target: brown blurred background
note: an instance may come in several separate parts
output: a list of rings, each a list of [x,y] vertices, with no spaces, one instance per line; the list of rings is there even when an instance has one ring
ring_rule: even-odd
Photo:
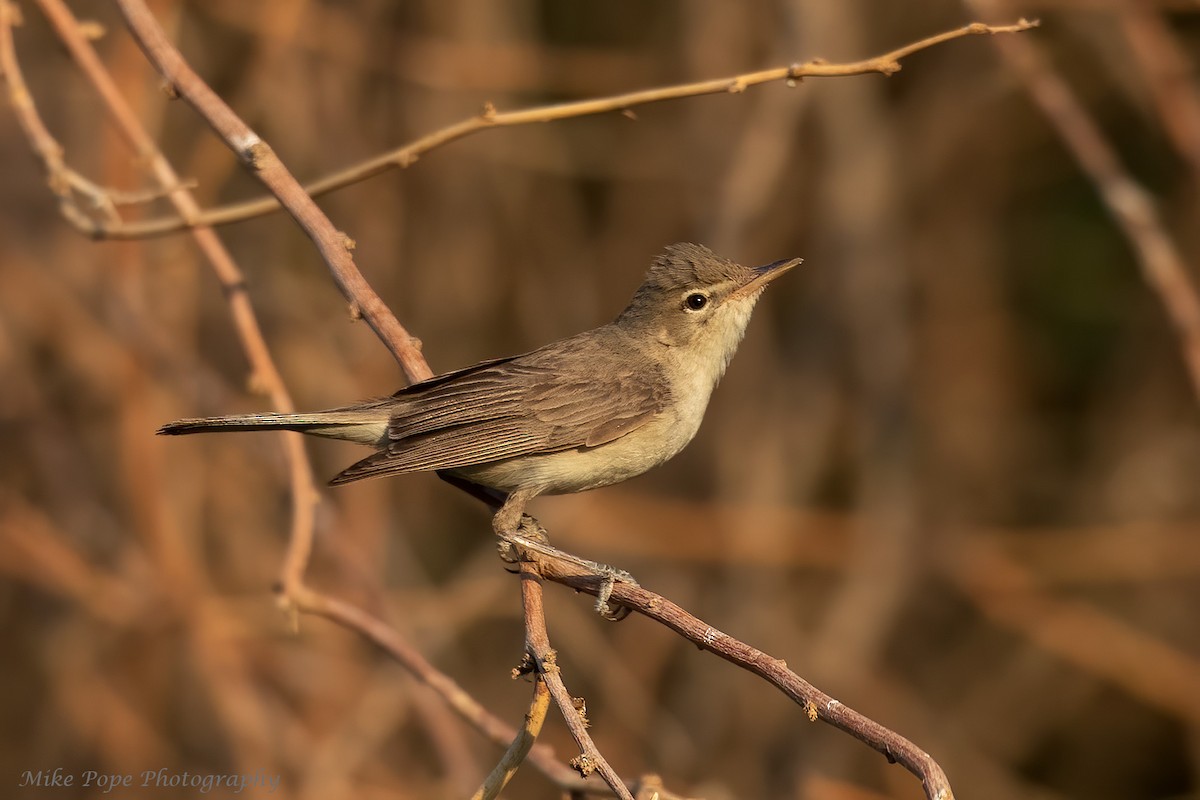
[[[819,79],[637,108],[635,120],[616,114],[484,132],[319,202],[357,242],[357,264],[441,371],[524,350],[613,318],[663,244],[692,239],[750,265],[801,254],[807,264],[768,291],[694,443],[669,465],[621,486],[533,504],[561,547],[620,566],[722,630],[769,651],[834,696],[915,740],[942,764],[962,799],[1200,797],[1200,419],[1176,337],[1118,225],[990,39],[978,36],[913,55],[898,75]],[[131,243],[91,243],[65,226],[8,108],[0,119],[0,613],[3,628],[0,782],[6,797],[95,797],[95,789],[14,789],[24,769],[281,774],[280,797],[357,798],[467,797],[500,754],[394,664],[352,633],[307,616],[296,633],[272,603],[290,512],[281,442],[265,434],[160,440],[152,432],[170,418],[261,409],[219,288],[186,235]],[[976,12],[955,2],[777,0],[681,2],[207,0],[153,5],[195,68],[307,180],[478,112],[488,100],[502,110],[755,70],[811,58],[858,60],[974,19]],[[597,744],[624,776],[658,771],[674,791],[707,798],[919,798],[919,782],[848,736],[815,724],[774,689],[637,616],[615,626],[596,617],[588,597],[547,586],[550,629],[569,688],[586,698]],[[508,677],[523,651],[517,582],[498,563],[485,510],[428,474],[361,483],[322,494],[310,582],[381,615],[494,712],[519,724],[530,688]],[[1037,15],[1044,27],[1025,36],[1046,53],[1160,209],[1166,229],[1193,268],[1200,253],[1200,174],[1168,133],[1125,4],[1074,0],[1001,6],[996,22]],[[391,392],[403,378],[365,324],[353,323],[312,246],[289,219],[277,214],[219,230],[247,277],[264,332],[299,407],[317,409]],[[33,96],[73,167],[104,184],[133,190],[150,184],[33,4],[15,41]],[[73,4],[108,30],[97,44],[125,93],[205,206],[258,195],[258,189],[188,107],[170,102],[109,4]],[[1200,5],[1141,3],[1156,31],[1191,59],[1181,85],[1195,98]],[[308,447],[323,480],[362,454],[352,446],[318,441]],[[527,766],[505,796],[555,798],[553,786]],[[553,711],[543,737],[566,759],[575,751]],[[135,788],[115,797],[193,797],[196,791]]]

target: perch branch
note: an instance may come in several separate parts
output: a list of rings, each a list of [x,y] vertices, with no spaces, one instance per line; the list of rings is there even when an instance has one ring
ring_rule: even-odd
[[[764,679],[802,707],[809,720],[825,722],[853,736],[881,753],[891,762],[900,764],[920,779],[928,800],[952,800],[953,794],[944,772],[934,759],[906,738],[845,705],[812,685],[788,668],[785,661],[771,656],[714,628],[666,598],[637,585],[619,581],[611,585],[609,601],[626,607],[664,625],[696,645]],[[606,577],[580,568],[577,563],[538,553],[537,572],[545,579],[597,596],[605,587]]]

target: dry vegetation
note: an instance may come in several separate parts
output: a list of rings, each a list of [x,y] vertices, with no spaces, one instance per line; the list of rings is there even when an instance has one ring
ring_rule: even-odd
[[[560,547],[619,566],[716,627],[781,659],[817,686],[915,741],[939,761],[961,798],[1180,798],[1200,795],[1200,334],[1194,290],[1200,258],[1200,9],[1186,2],[898,3],[881,0],[632,3],[210,0],[151,5],[192,65],[302,180],[319,177],[494,106],[501,111],[744,73],[820,56],[839,62],[868,57],[976,19],[1042,18],[1037,32],[950,42],[909,57],[899,75],[817,79],[640,106],[634,111],[483,131],[318,200],[335,225],[354,239],[356,264],[439,371],[530,348],[613,317],[664,243],[693,239],[748,264],[801,254],[807,263],[768,291],[696,441],[670,465],[618,487],[533,504]],[[65,223],[15,114],[5,109],[0,121],[0,611],[4,624],[0,785],[8,797],[95,796],[95,789],[15,789],[24,770],[281,775],[280,797],[357,798],[469,797],[502,753],[393,661],[343,626],[279,611],[272,597],[295,518],[285,440],[265,435],[164,440],[152,432],[170,418],[268,408],[269,374],[250,368],[221,288],[191,234],[94,243]],[[660,773],[672,791],[697,798],[920,798],[920,783],[847,735],[819,724],[769,686],[637,615],[616,625],[597,618],[590,598],[548,583],[544,603],[560,669],[573,694],[585,696],[594,739],[622,776]],[[508,675],[525,652],[520,588],[499,562],[484,507],[429,475],[321,489],[307,585],[377,615],[500,719],[519,726],[532,688]],[[406,378],[367,325],[353,322],[312,244],[284,214],[216,229],[243,275],[265,341],[296,406],[327,407],[395,390]],[[29,93],[73,170],[104,187],[155,189],[149,152],[134,152],[43,16],[29,0],[12,37]],[[73,4],[105,31],[95,44],[123,97],[203,208],[259,196],[262,190],[189,107],[170,99],[110,4]],[[319,480],[360,455],[352,445],[307,444]],[[550,799],[561,791],[527,765],[505,796]],[[564,764],[577,749],[553,711],[541,735]],[[171,214],[161,200],[120,208],[130,221]],[[128,797],[193,797],[196,791],[133,788]]]

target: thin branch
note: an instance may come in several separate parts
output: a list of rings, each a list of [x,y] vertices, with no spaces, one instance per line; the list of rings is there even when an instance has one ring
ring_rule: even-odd
[[[934,759],[906,738],[845,705],[818,689],[788,668],[785,661],[769,655],[714,628],[666,598],[634,584],[619,581],[611,585],[610,603],[617,603],[664,625],[696,645],[764,679],[801,706],[810,721],[820,720],[853,736],[881,753],[891,762],[900,764],[921,780],[928,800],[952,800],[953,794],[944,772]],[[581,568],[574,562],[539,553],[536,558],[537,574],[544,578],[593,595],[605,590],[605,576]]]
[[[1145,280],[1159,297],[1179,338],[1187,371],[1196,397],[1200,400],[1200,299],[1182,255],[1162,224],[1152,195],[1134,180],[1085,108],[1034,42],[1022,39],[1008,38],[996,41],[998,50],[1091,181],[1136,254]],[[990,0],[966,0],[968,6],[978,13],[989,13],[995,4]]]
[[[542,728],[550,703],[550,692],[544,680],[538,675],[534,680],[534,689],[529,710],[525,713],[525,723],[499,762],[472,797],[472,800],[494,800],[508,783],[527,756]]]
[[[334,226],[290,173],[268,145],[235,114],[229,107],[190,67],[171,43],[142,0],[117,0],[130,31],[150,61],[179,96],[192,106],[234,152],[248,169],[284,206],[313,242],[329,267],[337,285],[351,305],[352,313],[364,319],[393,355],[411,382],[433,376],[421,353],[419,341],[407,332],[357,269],[352,257],[353,240]],[[291,558],[282,578],[286,586],[300,581],[305,559]],[[193,215],[184,213],[185,218],[196,219]]]
[[[571,765],[586,779],[593,771],[598,773],[618,797],[624,800],[634,800],[623,781],[599,751],[587,730],[587,721],[563,682],[555,651],[551,647],[545,622],[541,578],[533,562],[523,560],[520,574],[523,606],[526,629],[526,647],[535,664],[539,676],[544,680],[570,731],[580,749],[580,755],[571,760]]]
[[[393,168],[406,168],[430,151],[485,129],[531,124],[626,110],[639,106],[676,99],[715,94],[740,93],[753,86],[785,80],[790,87],[808,77],[836,77],[876,73],[890,76],[901,69],[900,60],[918,52],[952,40],[973,35],[1015,33],[1035,28],[1039,22],[1022,19],[1015,24],[993,26],[976,23],[932,36],[869,59],[843,63],[829,63],[821,59],[715,79],[636,91],[605,97],[502,112],[488,104],[482,113],[434,131],[408,144],[358,163],[310,183],[303,188],[311,196],[315,197],[367,179]],[[280,207],[276,197],[265,197],[221,207],[193,216],[145,220],[118,226],[96,225],[85,231],[99,239],[133,239],[168,234],[196,225],[223,225],[271,213]]]
[[[98,224],[79,204],[75,194],[77,192],[90,199],[92,208],[105,212],[110,224],[121,224],[113,204],[108,198],[105,191],[66,165],[63,147],[49,131],[38,112],[19,65],[11,30],[22,23],[17,6],[5,0],[0,0],[0,76],[6,84],[8,97],[16,119],[34,155],[41,161],[49,188],[58,200],[60,214],[79,230],[89,231]]]

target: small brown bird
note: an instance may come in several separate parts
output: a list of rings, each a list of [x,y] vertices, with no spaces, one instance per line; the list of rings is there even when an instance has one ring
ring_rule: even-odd
[[[655,261],[627,308],[613,322],[517,356],[487,361],[406,387],[392,396],[332,410],[290,414],[264,413],[175,421],[160,428],[159,434],[284,429],[370,445],[379,451],[347,468],[330,482],[336,485],[370,477],[429,470],[494,491],[505,499],[492,524],[499,534],[515,533],[527,502],[537,495],[577,492],[624,481],[670,459],[695,437],[711,394],[740,343],[754,307],[766,284],[802,261],[794,258],[751,269],[719,257],[703,246],[685,243],[670,246]]]

